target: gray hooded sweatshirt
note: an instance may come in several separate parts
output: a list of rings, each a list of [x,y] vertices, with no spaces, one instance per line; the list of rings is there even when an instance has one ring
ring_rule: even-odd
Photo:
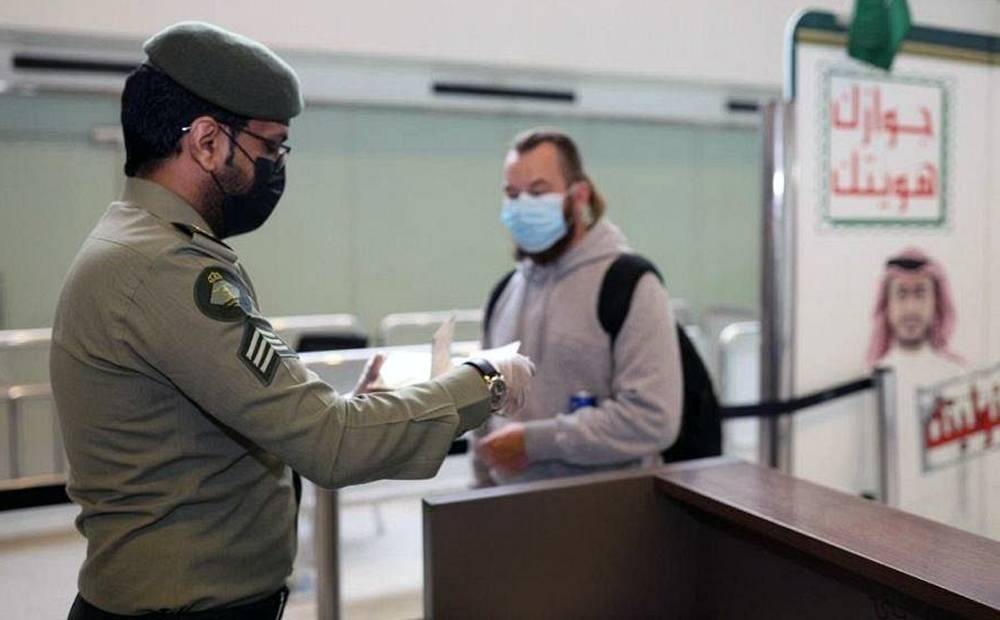
[[[581,474],[657,462],[659,453],[675,441],[680,425],[683,387],[675,325],[666,290],[653,273],[642,276],[635,290],[629,312],[614,345],[598,320],[597,306],[603,277],[616,256],[630,251],[621,230],[603,218],[572,248],[551,264],[537,265],[529,259],[522,260],[496,304],[484,334],[484,346],[497,347],[520,339],[522,352],[535,362],[537,373],[523,410],[515,418],[525,424],[525,443],[529,467],[513,477],[488,467],[474,455],[474,470],[479,486]],[[569,411],[570,396],[584,389],[598,398],[596,406]],[[509,422],[506,418],[494,417],[477,432],[477,439]]]

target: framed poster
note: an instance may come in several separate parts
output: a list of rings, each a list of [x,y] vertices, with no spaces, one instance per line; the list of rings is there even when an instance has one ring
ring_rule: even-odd
[[[820,117],[822,137],[819,161],[824,222],[837,226],[896,225],[942,226],[947,220],[949,90],[945,79],[866,72],[856,68],[829,66],[821,72],[822,92]]]

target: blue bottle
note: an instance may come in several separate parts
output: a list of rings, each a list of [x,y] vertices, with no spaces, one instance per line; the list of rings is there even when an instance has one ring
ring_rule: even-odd
[[[592,407],[597,405],[597,397],[588,391],[584,390],[580,390],[572,395],[569,400],[569,411],[572,412],[583,407]]]

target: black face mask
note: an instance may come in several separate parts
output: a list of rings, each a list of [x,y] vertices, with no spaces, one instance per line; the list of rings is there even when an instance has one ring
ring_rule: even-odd
[[[221,230],[216,231],[221,239],[253,231],[261,226],[273,212],[283,193],[286,181],[285,166],[265,157],[252,158],[254,165],[254,175],[252,185],[246,192],[239,194],[228,194],[213,173],[212,177],[223,194]],[[250,160],[249,154],[233,140],[238,149]]]

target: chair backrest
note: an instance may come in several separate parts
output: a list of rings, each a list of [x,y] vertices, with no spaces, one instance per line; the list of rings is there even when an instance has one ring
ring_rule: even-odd
[[[353,334],[327,333],[318,332],[314,333],[309,332],[300,336],[294,347],[297,352],[329,351],[351,349],[361,349],[368,347],[368,339],[365,335]]]
[[[278,317],[271,319],[272,326],[278,334],[297,351],[302,352],[364,348],[368,346],[368,335],[359,318],[351,314],[318,314]]]
[[[379,322],[376,339],[378,344],[384,346],[393,346],[413,344],[426,344],[430,342],[435,331],[451,316],[455,316],[455,341],[479,340],[481,336],[483,314],[481,308],[460,310],[396,313],[387,315]]]
[[[759,321],[742,321],[731,324],[722,330],[718,338],[720,369],[718,385],[720,401],[724,404],[743,404],[757,402],[760,398],[760,354],[761,338]]]
[[[64,471],[64,460],[54,403],[49,386],[49,351],[51,339],[51,329],[0,330],[0,444],[0,478],[13,478]]]
[[[717,382],[719,399],[724,405],[750,404],[760,401],[760,321],[742,321],[733,323],[723,329],[718,337],[719,365],[719,378]],[[753,462],[759,460],[759,418],[739,418],[727,420],[723,427],[723,444],[725,454]]]
[[[49,370],[48,366],[51,329],[0,330],[0,386],[45,383],[49,382]]]
[[[759,314],[753,309],[724,305],[717,305],[704,308],[701,318],[701,324],[703,328],[706,346],[705,353],[706,362],[717,383],[721,380],[721,366],[719,344],[719,338],[723,330],[734,323],[759,320]]]
[[[50,386],[46,383],[39,383],[0,388],[0,423],[3,427],[0,437],[0,454],[4,455],[0,462],[0,478],[17,478],[45,474],[65,472],[65,460],[58,420]]]

